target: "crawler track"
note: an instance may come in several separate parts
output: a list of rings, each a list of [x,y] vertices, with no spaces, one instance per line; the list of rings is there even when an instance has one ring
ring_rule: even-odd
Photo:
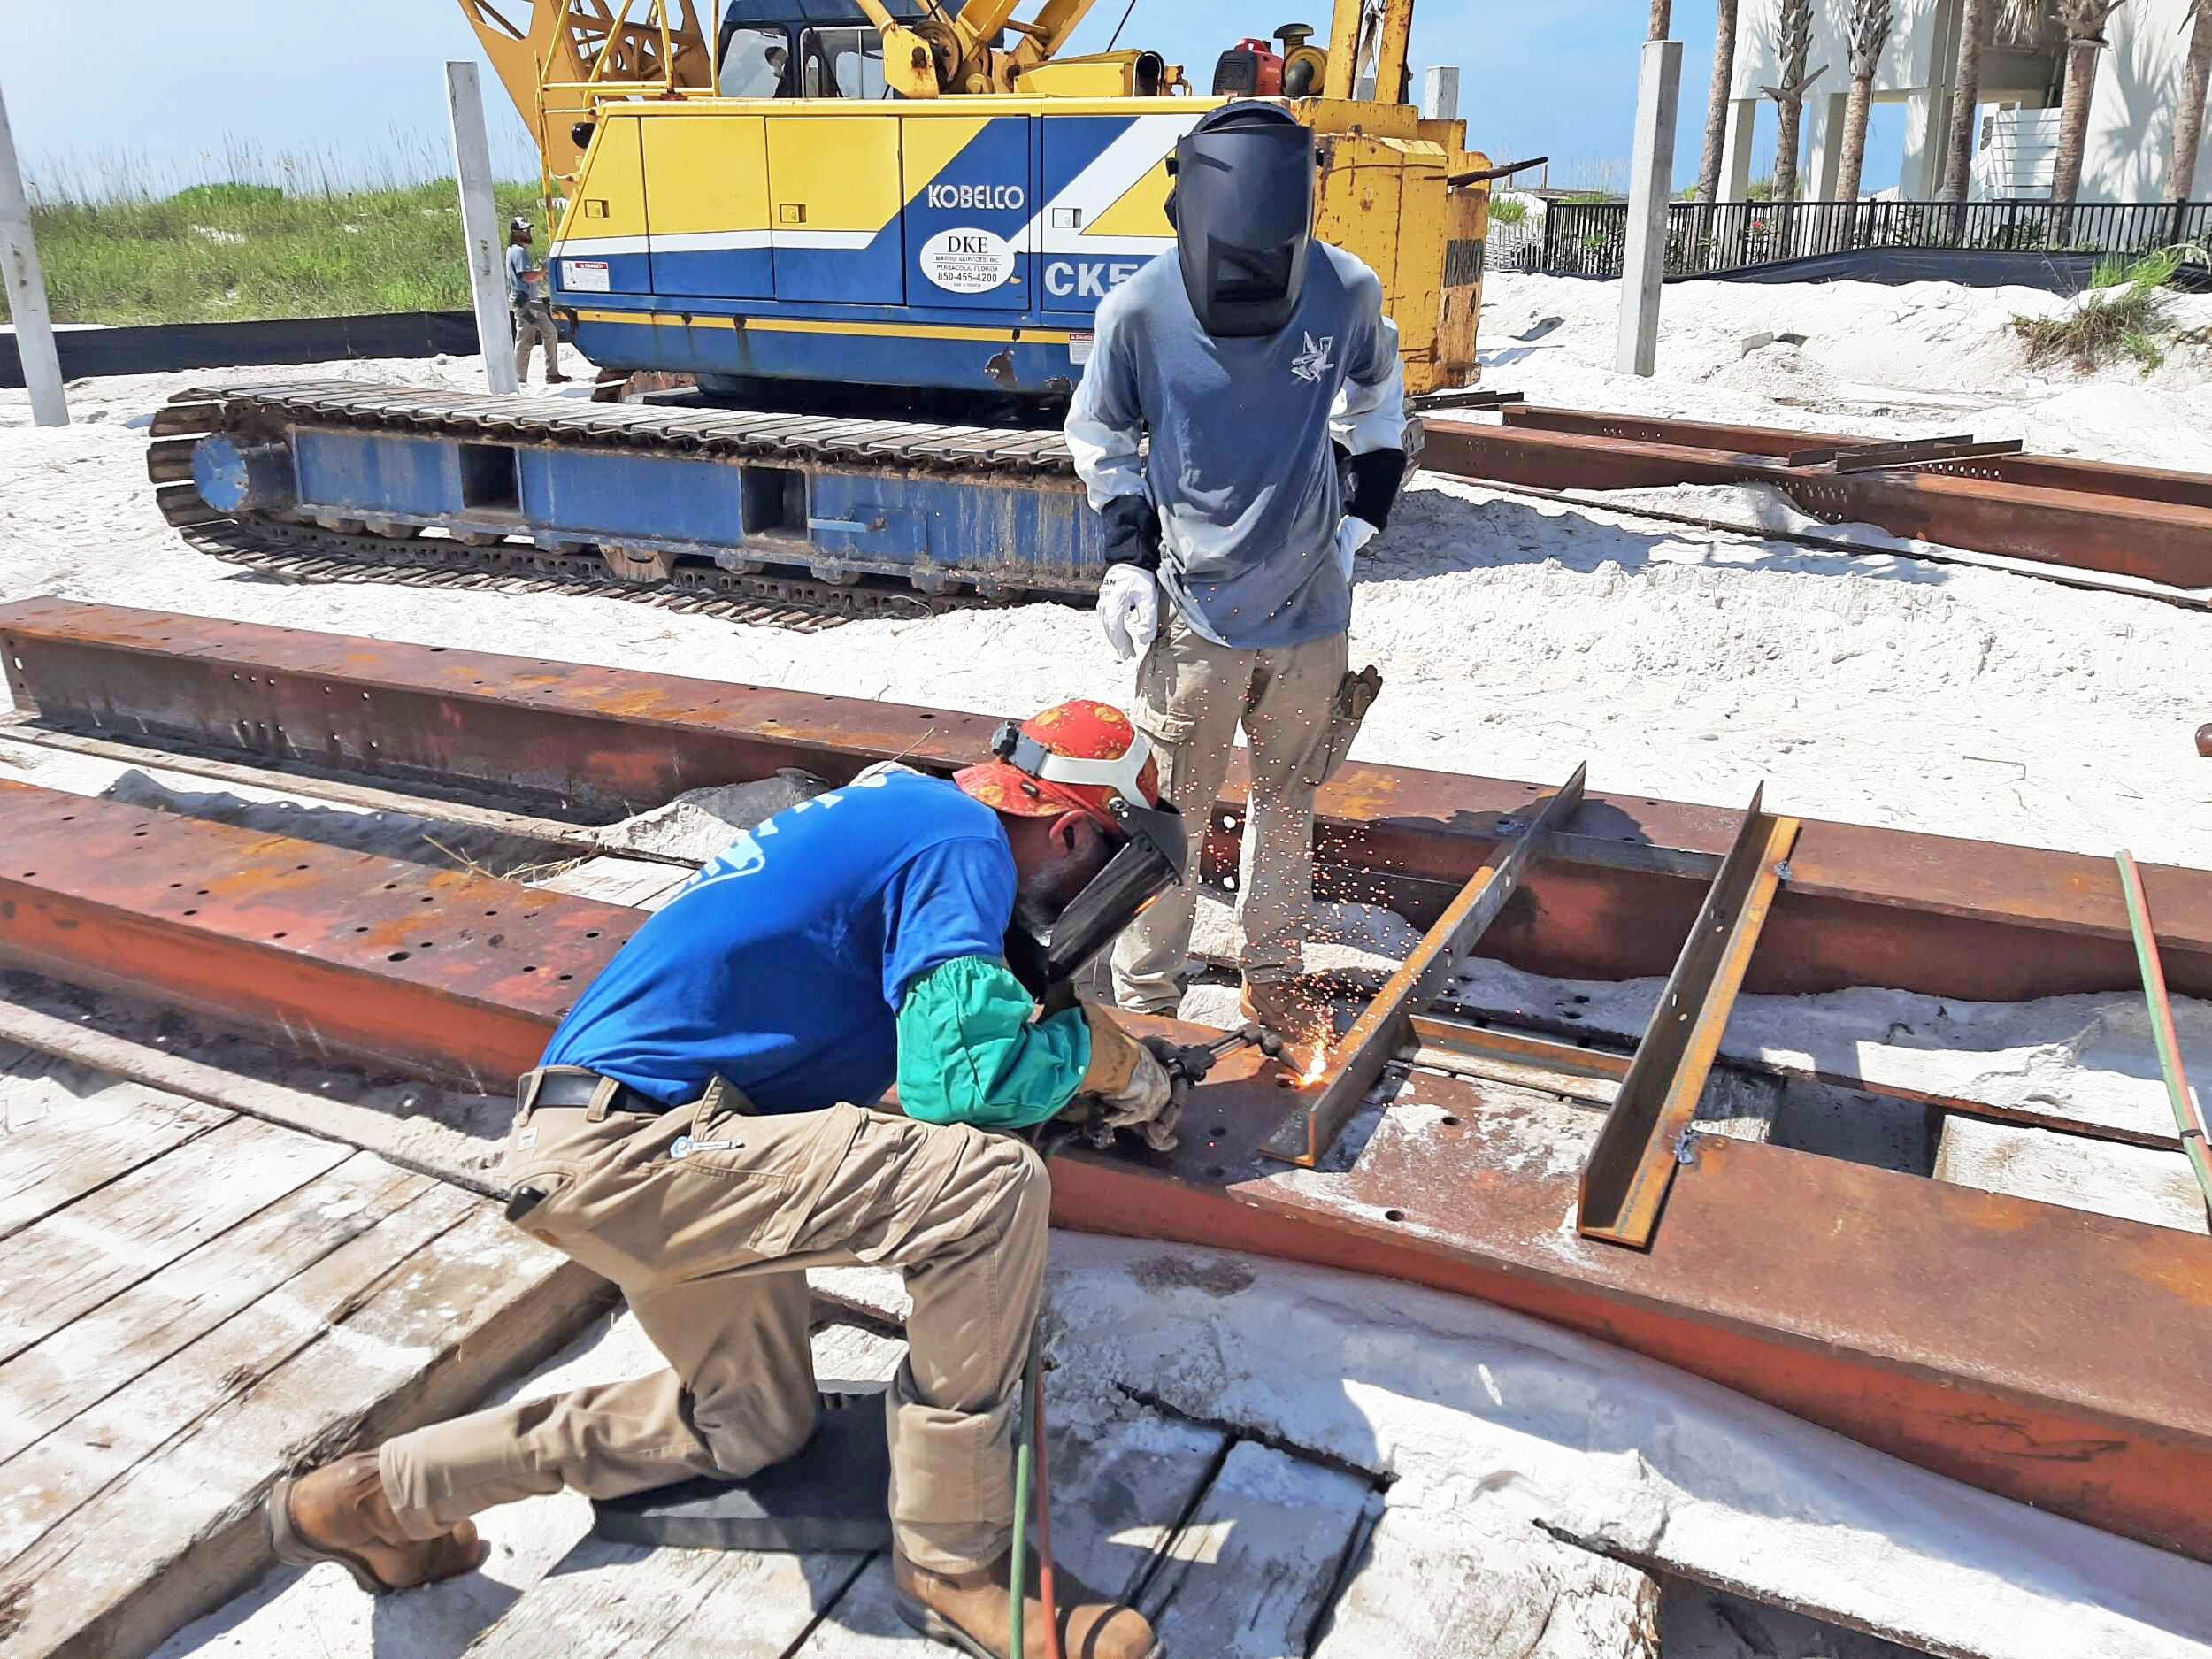
[[[249,434],[296,421],[472,441],[546,444],[704,459],[733,458],[908,469],[956,477],[1064,477],[1074,488],[1071,460],[1059,434],[928,423],[646,405],[612,405],[365,387],[345,381],[303,381],[182,391],[155,416],[147,467],[160,511],[198,549],[280,581],[392,581],[409,585],[611,596],[746,622],[814,631],[859,617],[912,617],[1003,602],[1008,593],[924,592],[899,579],[857,573],[834,581],[767,568],[733,570],[673,560],[662,578],[615,577],[593,545],[572,542],[549,547],[471,530],[359,519],[307,521],[265,515],[227,516],[209,505],[191,481],[191,449],[198,435],[219,430]]]

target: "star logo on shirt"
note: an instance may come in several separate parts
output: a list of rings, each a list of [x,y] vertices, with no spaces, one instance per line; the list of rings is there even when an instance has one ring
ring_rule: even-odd
[[[1317,385],[1324,373],[1333,366],[1329,356],[1334,343],[1334,336],[1324,336],[1317,342],[1310,333],[1304,333],[1302,350],[1291,365],[1294,375]]]

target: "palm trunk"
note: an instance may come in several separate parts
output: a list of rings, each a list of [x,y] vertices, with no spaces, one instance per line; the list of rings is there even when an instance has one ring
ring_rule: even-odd
[[[2062,104],[2062,123],[2051,199],[2056,206],[2053,240],[2062,247],[2070,235],[2073,206],[2078,196],[2099,50],[2097,41],[2078,37],[2070,40]]]
[[[1732,90],[1740,0],[1718,0],[1714,68],[1709,99],[1698,196],[1701,202],[1711,203],[1718,200]],[[2200,35],[2212,35],[2212,31],[2200,27]]]
[[[1853,204],[1859,200],[1872,98],[1873,75],[1870,72],[1852,79],[1847,110],[1840,158],[1838,200]]]
[[[1778,131],[1774,195],[1778,203],[1791,204],[1798,199],[1800,156],[1802,114],[1802,94],[1780,100],[1778,104]]]
[[[1650,13],[1649,39],[1653,41],[1664,41],[1670,37],[1671,0],[1651,0]]]
[[[2173,156],[2170,170],[2169,195],[2175,206],[2172,241],[2184,241],[2185,208],[2193,189],[2207,111],[2208,90],[2212,88],[2212,0],[2200,0],[2193,12],[2193,27],[2191,48],[2185,64],[2183,91],[2177,113]]]
[[[1975,127],[1984,49],[1990,33],[1991,0],[1965,0],[1956,77],[1949,122],[1942,181],[1937,196],[1944,202],[1963,203],[1968,197],[1971,161],[1975,148]]]

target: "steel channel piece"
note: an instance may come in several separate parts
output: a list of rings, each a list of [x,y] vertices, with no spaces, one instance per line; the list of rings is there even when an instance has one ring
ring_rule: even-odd
[[[2140,965],[2146,997],[2163,1079],[2178,1134],[2205,1198],[2208,1210],[2212,1210],[2212,1147],[2208,1146],[2206,1125],[2188,1081],[2156,939],[2139,872],[2131,853],[2124,849],[2116,856]]]
[[[1331,1064],[1309,1098],[1301,1098],[1265,1148],[1268,1156],[1308,1168],[1317,1166],[1393,1062],[1416,1038],[1412,1021],[1440,995],[1481,936],[1516,893],[1529,867],[1544,851],[1547,838],[1570,822],[1583,804],[1586,763],[1559,789],[1532,807],[1484,866],[1476,872],[1330,1054]]]
[[[1763,809],[1763,787],[1753,795],[1737,839],[1711,887],[1607,1118],[1583,1167],[1577,1223],[1581,1235],[1639,1248],[1648,1248],[1678,1164],[1690,1153],[1686,1140],[1735,1000],[1799,833],[1799,820],[1769,815]]]

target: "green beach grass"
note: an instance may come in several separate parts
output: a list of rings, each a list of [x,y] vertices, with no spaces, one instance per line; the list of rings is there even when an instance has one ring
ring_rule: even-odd
[[[116,325],[244,319],[468,308],[471,303],[455,185],[449,180],[413,186],[290,193],[272,184],[197,184],[153,200],[139,195],[103,201],[68,192],[35,192],[31,219],[54,318],[58,322]],[[536,224],[541,257],[548,232],[533,183],[498,187],[500,217],[526,214]]]

